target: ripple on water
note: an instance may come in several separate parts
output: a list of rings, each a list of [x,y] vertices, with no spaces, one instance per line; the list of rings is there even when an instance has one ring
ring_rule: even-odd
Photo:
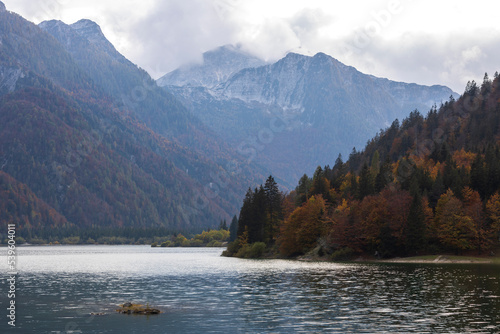
[[[255,261],[221,258],[219,249],[154,249],[150,247],[132,246],[108,247],[93,246],[87,247],[25,247],[20,273],[19,288],[23,293],[19,298],[24,314],[20,318],[22,332],[64,332],[68,323],[76,323],[75,332],[94,333],[132,332],[137,333],[161,332],[174,333],[269,333],[306,333],[317,332],[340,333],[434,333],[497,332],[500,321],[499,272],[496,268],[471,266],[381,265],[310,263],[281,260]],[[148,318],[123,316],[114,313],[115,306],[129,300],[158,306],[165,311],[161,316]],[[108,317],[89,317],[88,313],[106,309]]]

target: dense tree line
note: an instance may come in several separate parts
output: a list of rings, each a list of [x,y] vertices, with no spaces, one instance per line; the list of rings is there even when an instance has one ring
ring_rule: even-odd
[[[20,244],[24,243],[35,244],[141,244],[145,244],[149,245],[156,242],[159,245],[168,240],[174,241],[181,235],[180,231],[163,227],[159,227],[155,228],[151,227],[146,228],[132,227],[80,227],[72,225],[65,225],[55,228],[49,226],[33,228],[19,227],[21,226],[16,224],[16,242]],[[228,233],[225,229],[222,238],[219,233],[211,232],[219,230],[211,230],[208,236],[217,241],[225,241]],[[195,230],[183,230],[184,235],[190,238],[196,238]],[[7,237],[6,229],[0,232],[0,243],[6,243]],[[202,241],[207,241],[206,231],[200,234]],[[182,239],[186,239],[182,234]]]
[[[268,246],[274,244],[279,226],[283,219],[283,206],[282,208],[283,195],[279,190],[277,183],[272,176],[269,176],[264,185],[254,189],[254,190],[248,188],[238,220],[234,217],[229,230],[236,231],[237,240],[230,238],[231,243],[227,250],[227,254],[232,255],[238,253],[243,256],[248,250],[245,246],[257,243],[263,243]]]
[[[339,154],[334,166],[318,167],[311,178],[305,175],[300,179],[296,189],[280,199],[281,206],[273,209],[281,213],[271,224],[269,205],[264,186],[248,192],[241,210],[236,238],[228,249],[227,255],[246,256],[239,250],[246,245],[247,250],[255,243],[263,243],[269,253],[288,257],[306,254],[327,255],[337,259],[356,254],[370,254],[382,257],[403,256],[440,252],[488,254],[500,247],[500,80],[497,72],[493,81],[486,74],[482,86],[469,82],[461,98],[455,101],[452,97],[438,108],[434,106],[424,118],[416,109],[401,123],[397,120],[368,143],[364,151],[353,151],[346,163]]]

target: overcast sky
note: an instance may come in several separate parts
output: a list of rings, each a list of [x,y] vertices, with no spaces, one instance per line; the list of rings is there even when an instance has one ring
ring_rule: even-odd
[[[201,61],[201,53],[225,44],[238,44],[246,50],[270,61],[279,59],[291,51],[309,55],[322,51],[365,73],[395,80],[429,85],[443,84],[462,94],[467,81],[472,79],[481,82],[486,71],[492,77],[495,71],[500,71],[500,28],[499,22],[500,2],[488,0],[463,1],[411,0],[369,0],[363,1],[303,0],[67,0],[2,0],[9,9],[36,23],[50,19],[58,19],[70,24],[84,17],[96,21],[116,48],[128,58],[149,72],[155,79],[185,63]]]

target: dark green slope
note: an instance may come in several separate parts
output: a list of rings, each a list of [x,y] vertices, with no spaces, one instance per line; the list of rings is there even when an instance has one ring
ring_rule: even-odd
[[[45,201],[74,224],[81,226],[126,226],[145,227],[160,226],[190,229],[210,225],[232,207],[223,201],[224,209],[213,201],[199,213],[189,200],[202,190],[200,186],[165,157],[176,152],[182,155],[182,150],[154,133],[142,130],[137,124],[110,118],[104,119],[75,109],[72,101],[67,101],[47,90],[37,89],[24,89],[3,97],[0,103],[0,154],[3,162],[2,170],[30,187],[38,197]]]

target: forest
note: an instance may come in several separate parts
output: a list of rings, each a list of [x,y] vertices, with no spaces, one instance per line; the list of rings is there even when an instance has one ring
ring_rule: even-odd
[[[339,154],[333,166],[317,167],[312,177],[304,175],[294,190],[287,194],[281,193],[271,175],[264,185],[254,189],[248,189],[238,220],[231,224],[230,244],[224,255],[242,257],[276,256],[283,257],[295,257],[307,254],[337,260],[348,259],[362,254],[382,258],[440,253],[492,255],[500,245],[500,77],[496,72],[492,81],[486,73],[482,85],[469,81],[463,94],[457,101],[452,97],[438,107],[432,107],[424,117],[417,109],[401,122],[395,120],[390,127],[381,131],[368,143],[363,151],[353,150],[346,163]]]

